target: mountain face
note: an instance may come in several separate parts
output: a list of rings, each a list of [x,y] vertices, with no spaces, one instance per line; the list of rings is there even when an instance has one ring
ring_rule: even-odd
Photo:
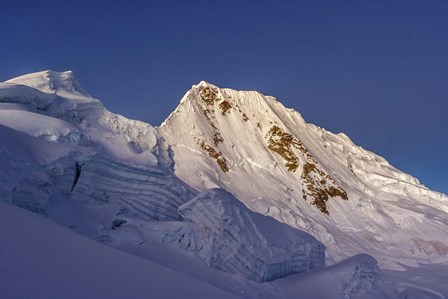
[[[306,123],[298,112],[286,108],[274,98],[252,91],[237,91],[218,87],[202,81],[186,93],[177,108],[159,128],[174,153],[175,174],[195,189],[202,190],[219,187],[229,191],[253,211],[273,217],[282,222],[311,233],[326,245],[329,261],[336,261],[361,252],[367,252],[378,258],[382,266],[393,268],[399,263],[410,264],[415,262],[448,261],[448,222],[446,217],[448,210],[448,198],[421,185],[417,179],[396,169],[382,158],[357,146],[344,134],[334,134],[314,125]]]

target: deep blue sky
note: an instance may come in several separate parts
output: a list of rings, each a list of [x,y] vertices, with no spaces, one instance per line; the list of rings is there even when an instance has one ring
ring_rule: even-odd
[[[147,121],[154,125],[160,124],[176,106],[181,97],[194,84],[203,79],[223,87],[238,89],[254,89],[276,97],[286,105],[300,111],[306,120],[334,132],[344,132],[358,144],[383,156],[399,168],[414,175],[430,188],[448,193],[448,0],[367,1],[344,0],[336,1],[112,1],[6,1],[0,3],[0,81],[26,73],[47,69],[60,70],[73,70],[81,84],[94,96],[102,100],[109,109],[128,117]]]

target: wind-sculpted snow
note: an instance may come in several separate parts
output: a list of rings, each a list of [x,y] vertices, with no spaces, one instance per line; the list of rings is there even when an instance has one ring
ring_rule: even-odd
[[[261,282],[273,280],[293,274],[321,268],[325,265],[325,246],[309,235],[292,228],[273,219],[250,211],[240,202],[229,193],[221,189],[212,189],[202,193],[180,207],[179,212],[184,221],[192,224],[188,230],[180,230],[172,240],[180,245],[193,251],[210,266],[231,273],[240,274],[249,279]]]
[[[448,263],[448,254],[444,252],[448,245],[447,225],[448,198],[421,185],[415,178],[396,169],[382,158],[357,146],[344,134],[334,134],[311,124],[306,123],[298,112],[286,108],[272,97],[253,91],[238,91],[218,87],[203,81],[187,92],[176,109],[165,121],[159,129],[174,151],[175,174],[196,189],[200,191],[218,187],[230,191],[250,209],[311,233],[326,245],[329,260],[333,262],[360,252],[367,252],[375,256],[384,267],[399,268],[398,262],[412,264],[417,260],[424,263],[436,261]]]

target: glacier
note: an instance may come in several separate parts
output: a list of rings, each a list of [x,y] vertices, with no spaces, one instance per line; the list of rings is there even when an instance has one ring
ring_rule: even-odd
[[[202,81],[187,92],[174,112],[158,127],[113,113],[81,87],[71,72],[44,71],[19,77],[0,84],[0,200],[45,216],[67,228],[63,235],[76,233],[146,260],[212,286],[207,292],[244,298],[295,298],[299,296],[330,298],[398,298],[405,294],[430,293],[404,283],[399,287],[382,274],[380,268],[402,270],[425,263],[447,264],[448,251],[446,214],[448,210],[446,196],[428,189],[411,176],[399,171],[382,158],[355,145],[343,134],[334,134],[305,122],[298,112],[286,108],[274,98],[254,91],[235,91]],[[0,206],[1,209],[28,220],[28,215]],[[2,243],[15,242],[11,235],[3,234]],[[24,258],[7,252],[4,257]],[[3,275],[0,281],[9,281]]]
[[[99,101],[90,97],[79,85],[71,72],[60,73],[49,71],[12,79],[7,83],[1,83],[0,91],[0,124],[25,135],[5,137],[14,140],[25,140],[17,146],[12,142],[3,145],[5,163],[9,168],[26,169],[25,162],[32,164],[27,175],[17,172],[20,177],[20,186],[15,188],[11,182],[4,182],[3,188],[12,189],[8,194],[8,201],[20,206],[26,206],[31,210],[36,210],[45,215],[49,213],[50,198],[57,202],[59,197],[66,197],[74,201],[79,201],[94,205],[111,204],[121,208],[126,207],[132,214],[152,219],[178,219],[177,208],[195,195],[195,191],[174,176],[169,169],[172,163],[170,150],[153,127],[142,122],[130,120],[107,111]],[[24,83],[35,88],[32,97],[10,97],[7,91],[21,89]],[[34,157],[26,160],[17,154],[25,151],[34,152]],[[34,204],[29,202],[34,192]],[[6,158],[8,153],[14,157]],[[15,84],[18,88],[11,88]],[[32,137],[38,138],[34,142]]]

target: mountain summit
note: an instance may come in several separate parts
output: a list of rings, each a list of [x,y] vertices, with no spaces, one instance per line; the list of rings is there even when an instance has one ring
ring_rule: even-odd
[[[160,127],[160,131],[174,152],[175,174],[198,190],[220,187],[232,193],[251,209],[260,213],[271,216],[294,227],[309,231],[327,246],[329,258],[334,261],[361,252],[367,252],[379,258],[382,266],[393,268],[399,263],[412,263],[417,260],[422,262],[435,260],[448,261],[448,251],[446,214],[448,210],[448,198],[421,185],[416,178],[402,172],[391,165],[385,159],[355,145],[345,134],[334,134],[314,125],[306,123],[298,112],[285,107],[274,98],[254,91],[240,91],[224,88],[202,81],[186,93],[175,110]]]

